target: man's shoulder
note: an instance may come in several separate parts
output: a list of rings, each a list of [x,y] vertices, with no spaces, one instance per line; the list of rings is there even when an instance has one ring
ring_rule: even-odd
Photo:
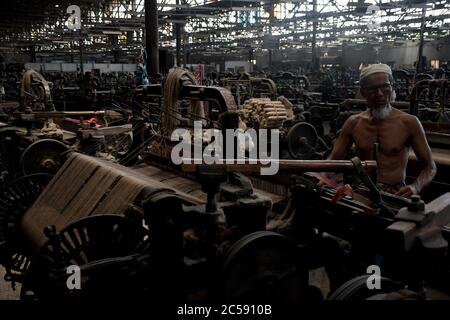
[[[418,118],[415,116],[405,112],[397,109],[393,109],[393,113],[391,117],[400,119],[402,122],[408,125],[416,125],[418,122],[419,124]]]
[[[398,119],[398,122],[402,124],[402,127],[406,129],[407,132],[414,135],[420,132],[423,132],[423,127],[419,119],[415,116],[400,110],[394,109],[396,110],[396,112],[393,116],[394,119]]]
[[[367,110],[356,114],[351,115],[347,120],[348,123],[354,125],[360,121],[361,120],[365,119],[369,119],[370,118],[370,114]]]
[[[368,116],[364,114],[366,113],[365,111],[363,112],[351,115],[345,122],[342,128],[343,132],[346,132],[347,134],[351,134],[355,128],[361,121],[362,119],[367,117]]]
[[[354,114],[349,117],[348,120],[353,121],[368,117],[371,114],[367,111],[369,110],[365,110],[365,111],[357,113]]]

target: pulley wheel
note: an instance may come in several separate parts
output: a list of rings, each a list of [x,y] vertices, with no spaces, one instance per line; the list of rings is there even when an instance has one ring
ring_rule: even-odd
[[[330,297],[329,300],[337,300],[358,301],[365,300],[375,295],[382,293],[388,293],[399,290],[403,288],[401,284],[390,279],[382,277],[380,277],[380,289],[369,289],[368,282],[370,275],[363,275],[352,279],[346,282],[336,289]]]
[[[23,216],[38,197],[53,176],[49,174],[40,173],[22,177],[8,184],[0,193],[0,262],[9,270],[16,273],[19,278],[27,268],[29,263],[29,253],[24,240],[20,233],[20,224]]]
[[[308,271],[305,267],[300,265],[298,248],[291,240],[277,233],[265,231],[250,234],[242,238],[231,247],[226,255],[216,288],[218,297],[226,301],[260,301],[264,300],[275,301],[280,300],[289,301],[298,300],[305,296],[308,286]]]
[[[24,175],[36,173],[46,173],[55,174],[62,165],[65,159],[65,153],[70,149],[65,144],[57,140],[51,139],[44,139],[32,143],[23,153],[20,159],[20,164]]]
[[[22,286],[21,298],[28,300],[43,299],[69,300],[96,299],[126,299],[136,294],[141,287],[131,280],[130,274],[141,276],[146,274],[135,270],[128,270],[133,267],[129,260],[121,263],[121,258],[135,254],[143,254],[149,252],[150,241],[147,230],[141,225],[123,216],[107,214],[90,216],[79,220],[69,225],[53,238],[43,245],[36,257],[32,261]],[[80,266],[82,279],[81,290],[68,289],[66,268],[72,265]]]
[[[316,152],[315,148],[317,147],[318,136],[315,128],[311,124],[304,122],[300,122],[291,127],[287,134],[288,150],[290,155],[293,159],[302,160],[309,160],[313,158]]]

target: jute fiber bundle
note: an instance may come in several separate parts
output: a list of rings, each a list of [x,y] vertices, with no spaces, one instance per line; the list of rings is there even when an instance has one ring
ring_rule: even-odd
[[[280,101],[272,101],[268,98],[253,98],[245,101],[243,108],[244,114],[244,119],[247,124],[253,126],[259,126],[259,128],[278,128],[282,126],[283,122],[287,120],[287,111],[285,105]]]
[[[194,75],[187,70],[180,68],[176,68],[167,75],[163,89],[163,109],[161,115],[162,126],[161,130],[161,134],[165,136],[170,136],[174,130],[178,127],[181,119],[180,115],[179,100],[182,87],[182,81],[186,80],[193,85],[198,85],[197,81]],[[191,103],[191,112],[192,120],[201,120],[204,116],[203,104],[199,101]]]

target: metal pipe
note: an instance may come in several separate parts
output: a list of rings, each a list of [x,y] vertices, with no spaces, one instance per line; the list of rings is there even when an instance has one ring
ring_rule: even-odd
[[[283,160],[273,159],[271,163],[277,163],[280,171],[305,172],[353,172],[355,169],[354,164],[348,160]],[[185,163],[181,165],[182,170],[186,172],[196,172],[202,166],[207,166],[209,167],[214,166],[218,171],[229,172],[254,173],[259,173],[261,168],[266,166],[259,163],[252,164],[248,163],[238,164],[236,159],[228,159],[223,161],[225,162],[228,160],[235,163],[229,164],[213,164],[209,165],[205,164],[195,164],[196,161],[202,163],[202,159],[184,159]],[[377,168],[377,164],[376,161],[369,160],[367,161],[362,161],[362,166],[367,170],[373,170]]]

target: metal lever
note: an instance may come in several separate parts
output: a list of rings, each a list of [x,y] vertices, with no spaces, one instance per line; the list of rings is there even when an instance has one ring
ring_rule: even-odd
[[[355,157],[351,159],[351,160],[358,175],[369,190],[370,192],[370,197],[373,202],[379,207],[384,206],[380,192],[365,170],[360,159],[357,157]]]

